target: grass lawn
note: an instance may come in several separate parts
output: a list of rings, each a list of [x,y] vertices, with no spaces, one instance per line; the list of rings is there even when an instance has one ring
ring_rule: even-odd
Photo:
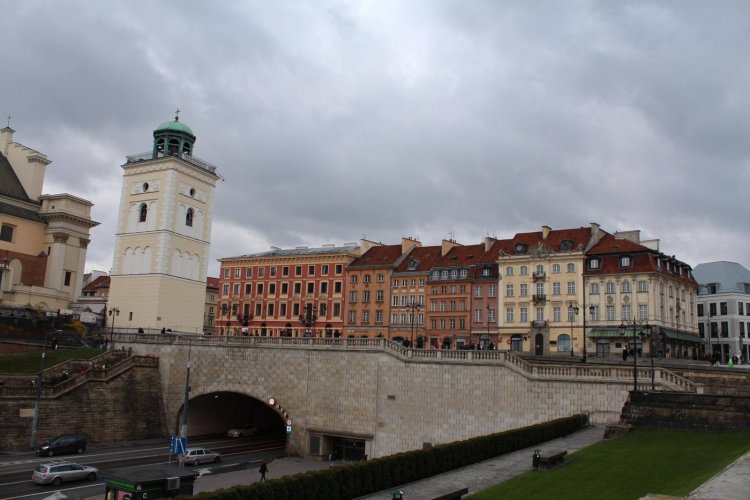
[[[557,500],[578,499],[632,500],[641,498],[649,493],[685,496],[718,473],[750,449],[750,430],[714,432],[686,431],[660,431],[638,430],[619,440],[601,442],[569,455],[569,463],[551,469],[529,472],[468,497],[472,499],[553,499]]]
[[[0,373],[7,374],[37,374],[39,369],[41,356],[41,351],[33,353],[11,354],[0,356]],[[45,360],[45,368],[51,367],[71,359],[90,359],[105,352],[95,348],[80,348],[78,349],[66,349],[50,350],[46,351]]]

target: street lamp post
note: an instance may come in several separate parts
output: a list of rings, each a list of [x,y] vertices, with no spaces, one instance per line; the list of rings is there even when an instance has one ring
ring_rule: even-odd
[[[306,328],[305,335],[303,336],[307,336],[308,332],[310,337],[315,337],[315,323],[317,319],[316,310],[315,306],[311,303],[305,305],[304,312],[300,315],[299,320]]]
[[[409,305],[406,306],[410,311],[411,328],[410,343],[410,348],[414,348],[414,331],[415,313],[422,307],[417,302],[411,301]]]
[[[492,342],[491,343],[490,326],[490,307],[489,303],[486,304],[487,312],[487,332],[488,340],[487,338],[488,343],[487,348]]]
[[[41,356],[39,371],[37,376],[36,389],[36,394],[34,410],[32,422],[31,445],[32,451],[36,446],[36,438],[38,423],[43,380],[42,375],[44,370],[47,340],[47,333],[45,333],[44,340],[44,344]]]
[[[632,325],[633,354],[633,363],[634,391],[637,391],[637,359],[638,355],[637,342],[639,335],[642,340],[651,335],[650,326],[647,317],[639,320],[635,319],[631,320],[623,320],[619,328],[624,338],[627,329]],[[640,326],[640,333],[637,331]]]
[[[571,302],[568,306],[568,318],[570,321],[570,356],[573,357],[573,321],[578,314],[580,310],[575,302]],[[583,321],[586,322],[586,306],[584,306],[583,311]],[[586,351],[586,341],[584,338],[583,351],[585,353]],[[586,333],[586,327],[583,328],[584,336]],[[586,355],[584,354],[584,359],[586,359]]]
[[[115,317],[120,315],[120,309],[117,307],[113,307],[111,308],[110,308],[108,313],[111,317],[112,319],[111,324],[110,347],[112,349],[114,349],[113,339],[114,331]]]

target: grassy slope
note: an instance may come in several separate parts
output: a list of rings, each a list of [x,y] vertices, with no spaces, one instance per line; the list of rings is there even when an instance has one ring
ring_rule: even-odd
[[[579,451],[569,456],[570,460],[566,465],[548,470],[529,472],[469,497],[473,499],[588,499],[629,500],[641,498],[649,493],[685,496],[722,470],[750,449],[750,430],[717,432],[677,431],[643,431],[634,432],[619,440],[602,442]]]
[[[0,356],[0,373],[7,374],[34,374],[38,372],[40,364],[41,352],[34,353],[12,354]],[[93,348],[83,348],[79,349],[68,349],[50,350],[46,351],[45,360],[45,368],[51,367],[71,359],[90,359],[105,352],[101,350]]]

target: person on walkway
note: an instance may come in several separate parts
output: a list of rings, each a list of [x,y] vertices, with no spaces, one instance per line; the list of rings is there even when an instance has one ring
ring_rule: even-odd
[[[166,333],[166,329],[164,326],[161,330],[161,333],[162,335]]]
[[[261,475],[260,482],[266,480],[266,473],[268,472],[268,468],[265,462],[262,462],[260,468],[259,467],[259,472]]]

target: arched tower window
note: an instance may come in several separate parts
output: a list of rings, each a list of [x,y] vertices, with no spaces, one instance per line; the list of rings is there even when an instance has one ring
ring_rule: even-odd
[[[192,152],[196,138],[191,129],[186,125],[179,121],[179,117],[176,115],[174,121],[161,124],[153,133],[154,139],[153,159],[165,155],[192,155]]]
[[[139,222],[145,222],[147,218],[148,208],[146,204],[142,203],[140,206],[139,218]]]
[[[192,227],[193,225],[193,217],[194,213],[193,208],[188,208],[187,210],[185,222],[186,226]]]

